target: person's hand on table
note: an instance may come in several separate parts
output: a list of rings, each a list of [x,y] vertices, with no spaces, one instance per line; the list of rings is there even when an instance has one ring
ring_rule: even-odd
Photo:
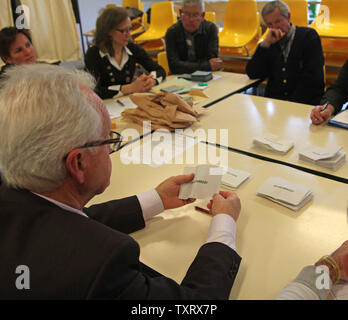
[[[346,241],[329,256],[325,256],[315,263],[315,266],[327,266],[329,270],[331,280],[334,284],[341,280],[348,281],[348,241]]]
[[[219,191],[219,194],[214,195],[212,200],[207,205],[207,206],[211,214],[214,216],[221,213],[227,214],[231,216],[235,221],[236,222],[239,216],[241,208],[241,203],[239,198],[234,192],[230,191]]]
[[[342,245],[331,254],[331,256],[337,263],[339,267],[341,276],[340,279],[343,280],[348,281],[348,241],[345,241]]]
[[[186,183],[190,181],[194,178],[194,173],[189,175],[184,175],[174,176],[167,179],[155,188],[161,199],[163,203],[164,209],[170,209],[180,207],[193,202],[197,199],[189,199],[183,200],[178,198],[180,187],[183,183]]]
[[[211,66],[212,71],[217,71],[221,69],[223,61],[219,58],[211,58],[209,61],[209,62]]]
[[[312,109],[310,116],[310,118],[313,124],[316,125],[322,124],[330,118],[334,112],[334,108],[330,103],[324,111],[324,106],[319,105]]]

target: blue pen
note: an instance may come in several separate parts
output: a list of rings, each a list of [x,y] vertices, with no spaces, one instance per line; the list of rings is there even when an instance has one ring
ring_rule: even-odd
[[[323,112],[326,108],[327,110],[327,108],[330,103],[331,102],[327,102],[325,106],[324,107],[320,112]]]

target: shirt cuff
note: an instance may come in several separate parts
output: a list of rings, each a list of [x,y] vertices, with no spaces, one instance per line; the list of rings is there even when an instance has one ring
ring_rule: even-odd
[[[160,197],[155,189],[150,190],[137,195],[142,211],[145,222],[146,221],[150,219],[154,216],[164,211],[164,207],[162,201]]]
[[[118,93],[117,94],[112,97],[115,98],[123,96],[123,94],[121,90],[119,89],[121,89],[121,85],[111,85],[113,86],[109,86],[108,89],[109,90],[114,91],[118,91]]]
[[[236,224],[234,220],[230,215],[224,214],[216,214],[212,219],[210,226],[206,243],[213,242],[219,242],[224,244],[236,251],[235,239],[236,235]]]
[[[156,84],[160,84],[163,80],[163,77],[162,76],[158,77],[157,78],[157,73],[156,71],[152,71],[150,74],[153,78],[157,80],[158,83]]]

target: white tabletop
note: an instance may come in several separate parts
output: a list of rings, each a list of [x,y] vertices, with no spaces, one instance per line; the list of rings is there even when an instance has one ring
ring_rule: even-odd
[[[253,176],[236,191],[242,202],[242,210],[237,223],[237,235],[236,244],[238,253],[242,258],[240,269],[230,295],[230,299],[274,299],[278,292],[289,282],[294,279],[303,266],[315,263],[323,254],[329,254],[348,238],[347,207],[348,185],[313,175],[285,166],[266,162],[232,152],[222,151],[222,155],[227,156],[230,168],[245,170]],[[139,242],[141,249],[141,261],[165,275],[180,283],[200,247],[205,241],[211,217],[193,209],[194,204],[204,206],[207,201],[198,200],[193,204],[180,208],[166,211],[148,222],[146,228],[131,235]],[[131,150],[129,146],[111,155],[113,166],[110,187],[101,195],[95,197],[91,203],[96,203],[132,195],[151,189],[170,176],[183,173],[184,164],[166,164],[156,168],[143,164],[125,164],[120,159]],[[293,183],[309,186],[315,194],[314,199],[297,212],[255,195],[258,189],[269,177],[279,176]],[[198,165],[198,154],[205,155],[211,162],[217,151],[214,147],[201,144],[195,144],[194,163]],[[184,158],[191,149],[184,153]],[[134,143],[133,148],[138,147]]]
[[[187,132],[190,135],[201,132],[201,139],[207,141],[220,144],[226,146],[292,164],[348,179],[348,163],[345,164],[335,172],[327,169],[298,160],[298,153],[307,146],[312,145],[320,147],[339,146],[343,147],[342,151],[348,153],[348,133],[345,129],[324,125],[316,126],[311,124],[309,116],[313,106],[249,95],[241,94],[236,94],[221,101],[206,109],[203,115],[199,118],[199,122],[192,125]],[[252,146],[252,139],[266,133],[271,133],[294,143],[294,147],[286,155],[279,155],[257,149]]]

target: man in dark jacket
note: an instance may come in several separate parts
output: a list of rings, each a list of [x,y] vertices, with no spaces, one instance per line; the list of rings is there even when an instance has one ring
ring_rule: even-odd
[[[268,28],[268,32],[264,40],[257,48],[252,58],[249,62],[246,69],[248,75],[251,79],[262,78],[268,78],[265,94],[268,97],[302,103],[315,105],[319,103],[323,94],[324,88],[324,75],[323,71],[324,61],[323,53],[320,38],[315,30],[307,27],[295,27],[290,22],[290,14],[288,6],[283,1],[273,1],[266,4],[262,11],[262,16]]]
[[[313,124],[318,125],[326,121],[333,115],[339,112],[342,108],[348,101],[348,61],[347,59],[340,71],[338,76],[334,83],[328,88],[323,97],[319,105],[314,108],[311,112],[310,118],[311,118]]]
[[[15,66],[7,71],[5,83],[0,90],[0,166],[4,180],[0,188],[0,299],[214,299],[227,299],[239,267],[241,259],[235,251],[235,224],[240,212],[240,199],[232,192],[224,192],[214,195],[210,208],[212,215],[211,223],[206,242],[199,250],[183,281],[179,284],[144,265],[139,260],[140,249],[137,242],[127,234],[145,227],[145,221],[167,209],[179,207],[191,203],[194,199],[179,200],[178,196],[181,183],[191,182],[193,175],[184,175],[168,178],[154,189],[140,194],[84,208],[95,195],[102,193],[110,183],[112,162],[109,154],[120,149],[121,135],[111,130],[111,121],[104,103],[94,92],[92,77],[86,73],[71,69],[43,64]],[[140,178],[133,183],[142,183]]]
[[[187,73],[191,73],[198,70],[207,71],[216,71],[220,69],[223,61],[218,56],[218,51],[219,47],[218,40],[217,28],[214,23],[204,19],[204,3],[200,0],[183,0],[182,10],[180,8],[180,18],[182,19],[168,29],[166,35],[166,47],[168,62],[171,73],[178,74]]]

